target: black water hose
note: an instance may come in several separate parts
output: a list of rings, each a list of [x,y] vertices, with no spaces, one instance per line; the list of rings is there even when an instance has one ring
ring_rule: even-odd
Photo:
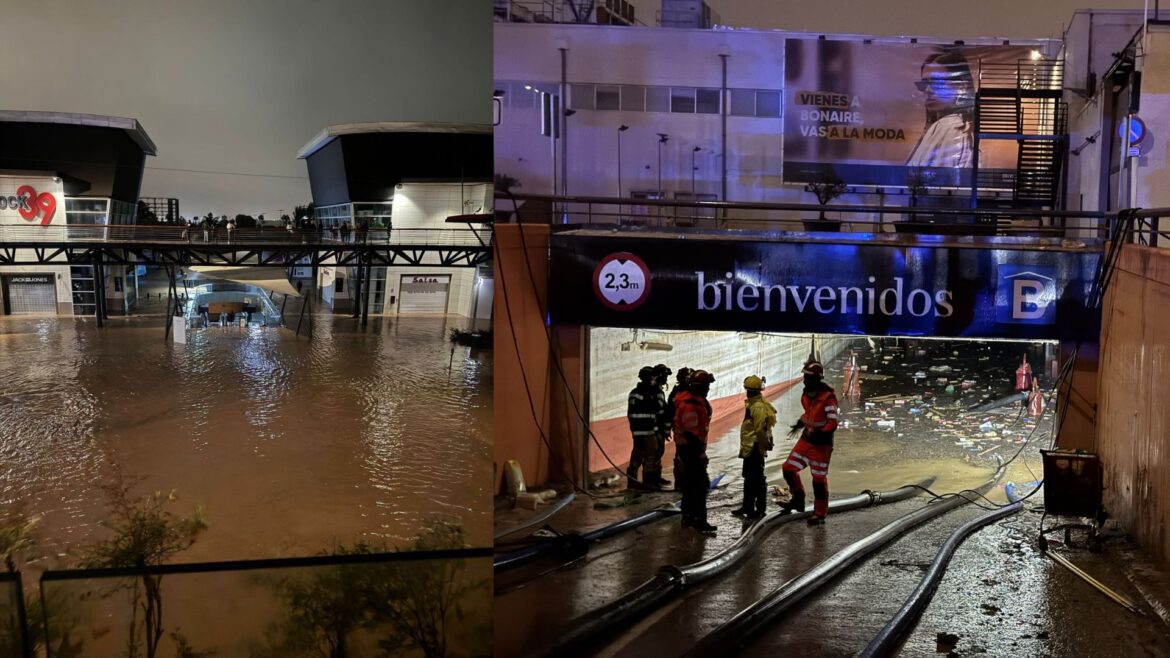
[[[634,528],[672,516],[679,513],[678,504],[672,504],[584,533],[569,533],[520,549],[496,555],[493,564],[495,572],[500,572],[518,567],[550,554],[570,551],[574,554],[585,554],[590,543],[611,537]]]
[[[969,413],[974,413],[990,411],[1007,405],[1016,402],[1022,401],[1028,399],[1028,392],[1021,391],[980,405],[979,405],[968,410]]]
[[[679,514],[681,510],[678,503],[674,503],[649,511],[641,515],[581,534],[582,539],[590,543],[602,540],[643,525]]]
[[[783,524],[808,518],[812,512],[784,514],[778,511],[770,514],[750,528],[731,545],[710,558],[685,566],[663,566],[651,579],[615,600],[571,620],[563,633],[550,643],[530,655],[534,658],[542,657],[581,655],[586,654],[587,648],[600,637],[620,626],[642,616],[689,587],[709,580],[728,570],[749,554],[754,547],[773,530]],[[830,502],[829,509],[835,513],[904,500],[919,495],[935,481],[932,476],[915,485],[909,485],[885,492],[868,492]]]
[[[860,658],[873,658],[893,655],[901,639],[912,624],[915,623],[930,602],[957,548],[971,535],[982,528],[1005,517],[1018,513],[1023,507],[1023,502],[1015,502],[1009,505],[983,514],[969,521],[956,530],[941,547],[920,583],[901,608],[860,654]]]
[[[903,516],[873,533],[853,543],[770,593],[698,641],[685,656],[692,658],[721,656],[732,653],[746,645],[754,635],[776,621],[788,609],[838,575],[849,566],[894,540],[904,533],[925,522],[969,502],[965,497],[958,495],[930,502],[922,508]],[[989,490],[1007,471],[1002,461],[993,477],[974,490],[980,493]]]

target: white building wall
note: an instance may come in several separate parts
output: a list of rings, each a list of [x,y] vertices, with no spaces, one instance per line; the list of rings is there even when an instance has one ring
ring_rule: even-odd
[[[1110,190],[1107,175],[1103,182],[1102,174],[1110,159],[1109,147],[1113,142],[1112,136],[1116,126],[1111,114],[1112,84],[1103,77],[1115,61],[1115,54],[1125,48],[1140,27],[1142,19],[1140,11],[1083,11],[1075,13],[1064,37],[1064,47],[1066,100],[1069,105],[1070,149],[1079,149],[1078,153],[1069,156],[1066,208],[1073,210],[1104,211],[1116,205],[1116,190]],[[1148,116],[1144,107],[1141,115]]]
[[[1167,152],[1170,141],[1170,26],[1160,25],[1151,25],[1146,28],[1148,32],[1145,43],[1145,57],[1139,61],[1138,67],[1142,72],[1141,106],[1139,115],[1146,123],[1148,135],[1140,146],[1141,156],[1137,158],[1136,183],[1133,206],[1144,208],[1164,208],[1170,205],[1170,170],[1166,169],[1170,163]],[[1164,228],[1170,220],[1163,219],[1161,224]]]
[[[533,84],[537,88],[555,91],[560,79],[560,47],[567,48],[567,82],[588,84],[670,86],[720,88],[722,83],[722,53],[728,54],[728,88],[782,90],[784,33],[561,25],[551,26],[498,24],[495,42],[497,80]],[[662,148],[662,185],[668,196],[692,191],[692,149],[701,147],[694,158],[696,194],[721,194],[721,115],[580,110],[566,120],[569,195],[616,196],[618,189],[617,168],[618,126],[630,126],[621,136],[622,195],[634,190],[655,190],[658,185],[658,132],[671,135]],[[780,188],[782,119],[728,116],[728,198],[747,201],[804,199],[799,187]],[[552,189],[552,158],[548,138],[540,135],[540,112],[535,103],[505,97],[500,126],[496,127],[497,172],[514,176],[521,181],[520,193],[550,193]],[[533,93],[511,83],[507,94]]]
[[[715,399],[741,394],[743,379],[752,374],[764,377],[770,385],[801,377],[801,370],[809,355],[811,335],[786,335],[708,331],[676,331],[591,327],[589,331],[589,386],[591,422],[625,416],[628,392],[637,382],[637,372],[641,367],[663,363],[675,371],[682,367],[707,370],[717,377],[708,397]],[[851,336],[817,335],[816,342],[821,358],[827,363],[860,338]],[[666,351],[642,348],[639,344],[644,342],[670,344],[673,349]]]
[[[466,229],[462,224],[447,224],[446,219],[454,215],[490,213],[492,185],[485,183],[460,184],[456,183],[402,183],[395,191],[392,210],[393,229]]]

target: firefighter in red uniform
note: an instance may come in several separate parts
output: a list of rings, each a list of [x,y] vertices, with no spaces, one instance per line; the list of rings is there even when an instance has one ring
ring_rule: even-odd
[[[805,502],[805,492],[799,474],[805,467],[809,467],[812,477],[814,496],[814,515],[807,520],[810,526],[824,523],[828,508],[828,469],[833,447],[833,436],[838,423],[838,402],[833,389],[823,382],[824,370],[822,364],[814,360],[807,363],[803,370],[805,387],[801,399],[804,414],[792,427],[792,435],[800,431],[800,437],[781,469],[793,498],[783,507],[790,512],[803,512]]]
[[[687,391],[689,384],[689,378],[693,370],[687,367],[681,367],[676,374],[677,382],[667,397],[667,416],[673,429],[673,421],[675,416],[676,408],[675,400],[680,393]],[[681,472],[681,462],[676,451],[673,461],[674,470],[676,477],[673,488],[677,491],[681,491],[681,484],[678,480],[677,474]]]
[[[706,500],[710,482],[707,472],[708,459],[705,452],[709,429],[712,409],[706,398],[714,378],[711,374],[701,370],[690,373],[688,389],[675,397],[674,437],[679,463],[675,476],[682,493],[681,510],[683,527],[690,527],[704,533],[715,533],[716,527],[707,522]]]

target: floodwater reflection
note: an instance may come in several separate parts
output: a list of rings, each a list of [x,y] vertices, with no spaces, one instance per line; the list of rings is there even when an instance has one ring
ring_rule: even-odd
[[[140,490],[178,491],[180,507],[203,504],[211,528],[183,557],[183,561],[237,559],[310,554],[362,539],[406,546],[431,518],[458,522],[470,546],[490,545],[491,352],[450,346],[448,332],[465,321],[440,318],[373,318],[363,332],[351,318],[318,315],[312,340],[285,330],[213,327],[189,332],[186,346],[164,342],[161,317],[116,319],[99,331],[91,321],[64,319],[5,319],[0,322],[0,423],[0,505],[44,517],[38,527],[38,551],[57,565],[93,542],[95,526],[106,512],[98,486],[118,473],[140,481]]]

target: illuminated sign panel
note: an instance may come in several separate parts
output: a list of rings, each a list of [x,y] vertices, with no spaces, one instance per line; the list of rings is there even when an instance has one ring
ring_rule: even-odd
[[[836,177],[850,184],[905,185],[909,178],[917,178],[928,187],[968,187],[974,159],[975,99],[981,72],[989,67],[1016,67],[1017,62],[1030,60],[1034,52],[1031,46],[965,46],[900,43],[868,43],[854,40],[789,39],[785,40],[784,136],[783,176],[786,181],[808,183]],[[1017,146],[1014,141],[985,140],[980,142],[979,165],[983,173],[1015,170]]]
[[[550,312],[553,323],[651,328],[1036,339],[1096,339],[1100,314],[1085,307],[1090,288],[1098,273],[1101,252],[1095,250],[1065,251],[998,248],[993,240],[985,246],[851,244],[734,240],[714,240],[560,234],[551,237]]]

